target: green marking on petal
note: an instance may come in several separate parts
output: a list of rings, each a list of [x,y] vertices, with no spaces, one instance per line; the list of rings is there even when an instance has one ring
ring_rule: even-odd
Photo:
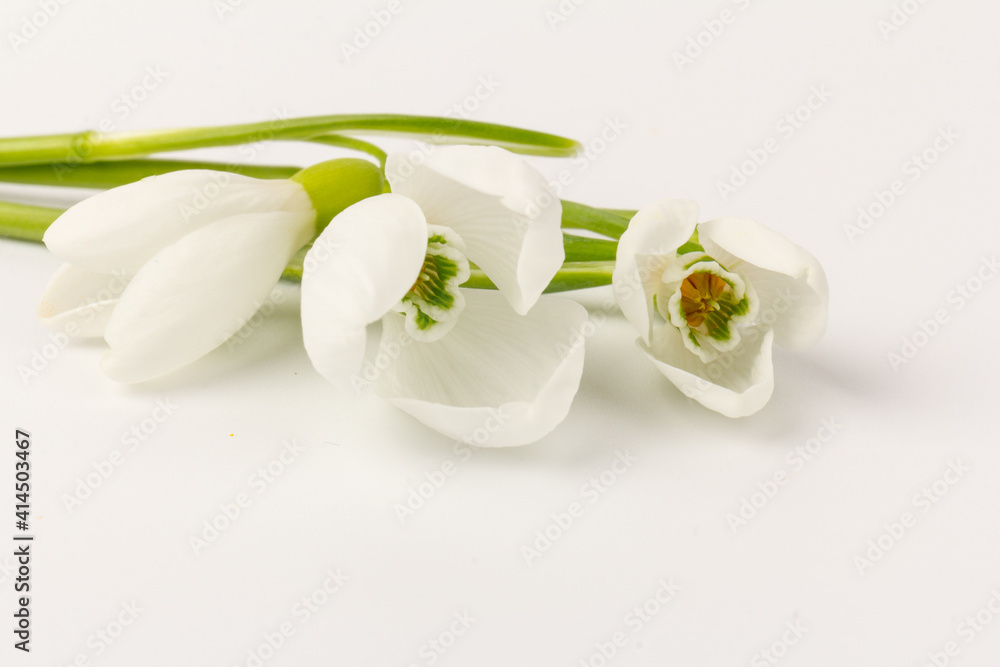
[[[420,330],[426,330],[438,322],[424,313],[417,307],[416,310],[416,314],[414,318],[415,323]]]
[[[465,304],[459,286],[468,279],[470,272],[469,262],[464,255],[464,244],[458,234],[449,228],[429,225],[428,243],[424,261],[419,274],[413,285],[395,310],[405,316],[407,331],[414,339],[427,342],[439,339],[452,328]]]
[[[718,353],[731,349],[740,343],[740,327],[751,319],[755,310],[756,297],[754,291],[739,274],[729,271],[713,258],[700,252],[693,252],[678,258],[683,273],[676,273],[672,283],[668,319],[682,334],[685,347],[706,363],[717,357]]]
[[[697,264],[703,262],[712,262],[716,261],[707,255],[699,254],[698,256],[686,261],[683,265],[683,268],[688,269]]]

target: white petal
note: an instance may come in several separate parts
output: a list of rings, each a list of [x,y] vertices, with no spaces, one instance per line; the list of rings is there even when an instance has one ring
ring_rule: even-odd
[[[232,215],[278,211],[313,211],[311,201],[302,186],[289,180],[279,179],[267,180],[208,170],[184,170],[151,177],[98,194],[71,207],[47,229],[43,239],[49,250],[62,259],[85,270],[102,273],[122,271],[132,276],[155,254],[184,235]]]
[[[420,273],[427,246],[427,225],[419,206],[402,195],[385,194],[363,200],[349,207],[335,217],[318,238],[305,257],[302,285],[302,322],[305,347],[313,364],[322,375],[341,388],[362,367],[365,347],[365,330],[367,325],[378,320],[397,304],[413,285]]]
[[[775,231],[749,218],[723,218],[699,224],[699,239],[706,251],[730,270],[743,273],[756,290],[761,303],[756,320],[775,329],[775,343],[783,347],[801,349],[817,342],[826,329],[828,313],[828,289],[826,277],[822,267],[813,255]]]
[[[134,277],[115,308],[104,335],[111,348],[102,361],[102,367],[108,376],[120,382],[140,382],[174,370],[205,355],[242,328],[268,297],[290,258],[310,239],[314,228],[314,212],[273,212],[234,216],[189,234],[151,258]]]
[[[661,275],[668,262],[675,254],[677,249],[691,238],[697,223],[700,208],[695,201],[683,199],[667,199],[640,209],[632,219],[619,242],[612,282],[616,300],[623,313],[640,334],[645,342],[650,342],[653,306],[652,298],[659,288]]]
[[[398,357],[382,373],[374,387],[379,394],[430,427],[450,437],[479,446],[495,447],[524,445],[538,440],[554,429],[566,417],[580,382],[584,357],[582,329],[588,318],[586,310],[575,302],[555,297],[543,297],[527,315],[517,315],[496,291],[465,289],[466,306],[456,326],[445,337],[430,343],[412,342],[400,345]],[[402,318],[392,314],[383,320],[383,342],[405,341]]]
[[[773,336],[772,330],[755,327],[743,329],[741,345],[736,350],[722,354],[716,361],[706,364],[684,346],[680,333],[674,326],[664,325],[655,328],[651,347],[639,340],[639,345],[650,357],[658,369],[687,396],[696,400],[706,407],[729,417],[741,417],[755,413],[767,403],[773,391],[774,381],[771,355]]]
[[[120,296],[130,280],[122,274],[91,273],[77,268],[69,264],[63,264],[53,277],[43,293],[39,307],[39,316],[44,324],[72,336],[87,337],[103,337],[106,325]]]
[[[416,164],[403,154],[391,154],[385,170],[393,192],[410,197],[419,204],[429,223],[454,228],[467,245],[467,257],[481,268],[500,290],[518,313],[523,314],[531,308],[563,263],[564,255],[561,227],[561,202],[544,177],[519,156],[494,146],[452,146],[436,148],[421,164]]]

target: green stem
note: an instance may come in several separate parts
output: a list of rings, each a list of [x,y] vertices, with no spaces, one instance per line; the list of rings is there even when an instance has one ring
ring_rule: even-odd
[[[601,262],[568,262],[563,265],[546,288],[544,293],[555,293],[611,284],[614,262],[609,260]],[[480,270],[475,269],[469,279],[462,286],[467,288],[478,289],[497,289],[490,279]]]
[[[632,209],[619,209],[601,208],[600,211],[614,215],[629,220],[634,217],[638,210]]]
[[[308,251],[311,248],[312,242],[298,251],[292,258],[282,274],[281,279],[292,282],[301,282],[305,256]]]
[[[81,164],[73,166],[62,163],[22,165],[0,168],[0,182],[20,183],[25,184],[107,189],[131,183],[153,175],[159,175],[175,171],[202,169],[238,173],[255,178],[268,179],[290,178],[302,169],[295,166],[255,165],[205,161],[194,161],[163,159],[134,159]],[[309,140],[316,143],[347,148],[365,153],[376,158],[384,170],[386,155],[379,147],[361,140],[337,135],[325,135]]]
[[[244,165],[218,162],[173,160],[139,159],[95,163],[70,166],[59,163],[0,167],[0,182],[21,183],[26,184],[106,189],[128,184],[149,176],[190,169],[205,169],[238,173],[256,178],[269,179],[289,178],[299,171],[299,167],[288,166]]]
[[[70,165],[140,157],[155,153],[216,146],[234,145],[269,140],[306,140],[336,132],[348,132],[362,134],[386,134],[427,139],[436,143],[476,143],[498,145],[520,153],[558,157],[575,155],[579,147],[576,141],[554,135],[490,123],[437,117],[382,114],[378,115],[339,115],[271,120],[264,122],[223,126],[105,133],[86,131],[80,133],[7,138],[0,139],[0,166],[62,162]]]
[[[615,242],[601,239],[594,239],[564,234],[564,245],[566,249],[566,262],[547,287],[546,292],[558,292],[610,284],[614,263]],[[0,202],[0,236],[27,241],[41,242],[45,231],[51,223],[64,212],[60,209],[4,202]],[[309,246],[299,251],[292,259],[282,275],[283,280],[301,281],[304,258]],[[494,285],[480,269],[474,269],[471,278],[462,286],[472,288],[495,289]]]
[[[565,262],[544,291],[547,293],[556,293],[611,284],[614,261],[600,261],[598,262]],[[282,275],[282,279],[293,282],[301,282],[303,261],[307,249],[303,249],[292,260]],[[461,287],[473,289],[498,289],[481,269],[473,269],[469,278]]]
[[[22,165],[9,167],[0,167],[0,182],[39,185],[107,189],[131,183],[153,175],[158,175],[180,170],[201,169],[230,172],[263,179],[290,178],[301,170],[298,166],[246,165],[219,162],[154,159],[137,159],[83,164],[71,167],[59,164]],[[618,238],[629,220],[606,209],[598,209],[564,200],[562,226],[567,229],[585,229],[613,238]],[[613,259],[616,245],[613,241],[571,235],[566,237],[567,261],[587,261]],[[359,150],[376,157],[384,170],[386,154],[376,146],[352,138],[328,135],[311,140],[321,143]]]
[[[346,148],[366,153],[376,158],[384,173],[387,158],[387,154],[379,147],[371,143],[356,138],[333,134],[311,137],[310,142]]]
[[[64,210],[52,208],[5,202],[0,202],[0,236],[27,241],[41,242],[44,232],[52,222],[62,214]]]
[[[601,261],[569,261],[569,255],[567,252],[567,260],[546,289],[546,293],[560,292],[610,284],[615,262],[611,260]],[[282,275],[282,279],[294,282],[301,282],[304,258],[308,250],[308,246],[298,252],[292,259]],[[476,268],[471,270],[471,277],[461,286],[474,289],[498,289],[481,269]]]
[[[564,233],[563,237],[565,252],[565,262],[615,261],[618,245],[615,241],[578,236]]]
[[[600,209],[569,201],[563,199],[562,206],[562,227],[566,229],[583,229],[614,239],[619,239],[627,227],[631,216],[626,218],[618,212],[605,209]]]
[[[615,266],[615,261],[564,263],[562,268],[558,271],[545,290],[546,293],[554,293],[606,285],[611,284],[613,271]]]

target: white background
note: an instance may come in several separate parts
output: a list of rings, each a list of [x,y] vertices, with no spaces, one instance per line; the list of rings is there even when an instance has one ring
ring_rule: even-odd
[[[6,0],[0,18],[0,135],[24,135],[93,129],[106,119],[120,130],[266,120],[276,115],[376,112],[443,114],[459,104],[470,117],[569,135],[590,145],[610,120],[626,129],[583,161],[532,159],[550,177],[570,171],[563,197],[623,209],[677,196],[699,199],[705,220],[726,214],[755,217],[815,253],[827,270],[831,291],[829,331],[819,345],[803,353],[775,352],[776,388],[770,404],[753,417],[729,421],[684,398],[641,357],[628,324],[604,308],[609,290],[579,297],[608,317],[587,342],[587,366],[575,405],[562,427],[534,446],[466,452],[370,396],[345,404],[312,369],[301,346],[297,286],[251,338],[160,380],[129,388],[109,382],[96,366],[104,344],[73,342],[27,378],[22,371],[52,340],[34,310],[57,261],[41,246],[0,240],[0,377],[3,480],[12,479],[14,428],[32,432],[34,471],[33,651],[29,657],[11,648],[14,600],[10,548],[1,548],[3,665],[247,665],[283,623],[294,631],[263,665],[600,665],[616,632],[624,642],[608,665],[766,665],[770,649],[782,665],[925,665],[935,653],[938,664],[995,665],[1000,645],[1000,558],[1000,456],[996,425],[1000,280],[983,280],[1000,244],[996,207],[1000,56],[995,3],[908,0],[901,28],[883,35],[894,1],[585,2],[553,24],[559,2],[402,0],[400,12],[348,63],[342,48],[388,3],[247,0],[226,10],[211,2],[66,1],[42,22],[39,0]],[[259,148],[255,162],[306,165],[337,153],[331,149],[289,144]],[[251,500],[233,523],[197,555],[189,541],[242,493]],[[779,149],[725,200],[717,187],[772,136]],[[524,551],[574,501],[584,512],[529,564]],[[450,460],[456,472],[403,522],[397,507]],[[905,190],[861,234],[845,230],[898,178]],[[71,511],[65,500],[118,449],[123,462]],[[303,450],[262,493],[254,471],[273,462],[290,439]],[[582,489],[611,466],[618,452],[636,459],[602,495]],[[68,203],[83,192],[49,195],[3,186],[1,198]],[[13,534],[13,491],[3,483],[0,541]],[[793,453],[821,434],[825,419],[837,430],[808,462]],[[321,592],[328,570],[349,577],[335,594]],[[451,645],[453,619],[464,612],[475,621]],[[132,452],[122,438],[134,426],[151,432]],[[706,46],[681,68],[675,58],[698,38]],[[890,365],[906,341],[921,345],[905,364]],[[733,524],[744,500],[761,505],[745,524]],[[680,587],[668,603],[654,601],[662,580]],[[309,595],[326,602],[307,617],[296,604]],[[151,421],[158,400],[175,407],[163,423]],[[778,125],[797,110],[803,120],[792,134]],[[944,323],[925,336],[920,325],[940,312]],[[941,131],[954,136],[944,153],[933,148]],[[205,157],[236,160],[236,150],[214,150]],[[760,496],[779,470],[788,481]],[[913,155],[937,159],[914,173]],[[914,525],[886,532],[909,511]],[[142,90],[148,67],[163,80]],[[638,626],[634,606],[656,611]],[[121,605],[141,608],[133,622]],[[108,646],[97,632],[119,634]]]

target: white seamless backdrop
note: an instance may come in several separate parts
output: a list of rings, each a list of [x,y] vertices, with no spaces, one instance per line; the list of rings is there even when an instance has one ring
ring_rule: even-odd
[[[729,421],[684,398],[645,361],[605,288],[576,295],[595,315],[582,386],[565,424],[535,446],[484,451],[449,441],[369,396],[344,403],[312,369],[301,345],[297,285],[280,284],[252,331],[178,373],[137,386],[116,386],[97,369],[103,344],[63,340],[37,322],[36,301],[58,263],[42,246],[0,240],[0,416],[2,480],[12,480],[15,428],[31,431],[33,466],[32,652],[13,650],[14,546],[0,548],[2,665],[527,665],[974,666],[995,664],[1000,648],[1000,453],[997,433],[1000,227],[996,212],[1000,53],[995,31],[1000,10],[991,2],[719,0],[706,3],[590,0],[425,1],[213,0],[7,0],[0,12],[0,135],[218,124],[327,113],[382,112],[454,115],[539,129],[580,139],[588,149],[576,159],[531,158],[567,199],[630,209],[667,197],[696,198],[706,220],[728,214],[756,218],[812,251],[825,266],[831,287],[830,326],[819,346],[797,353],[775,350],[776,388],[769,406],[750,418]],[[197,152],[204,158],[304,165],[338,153],[319,146],[263,144]],[[86,194],[0,185],[0,199],[67,205]],[[13,486],[4,481],[0,541],[13,546]]]

